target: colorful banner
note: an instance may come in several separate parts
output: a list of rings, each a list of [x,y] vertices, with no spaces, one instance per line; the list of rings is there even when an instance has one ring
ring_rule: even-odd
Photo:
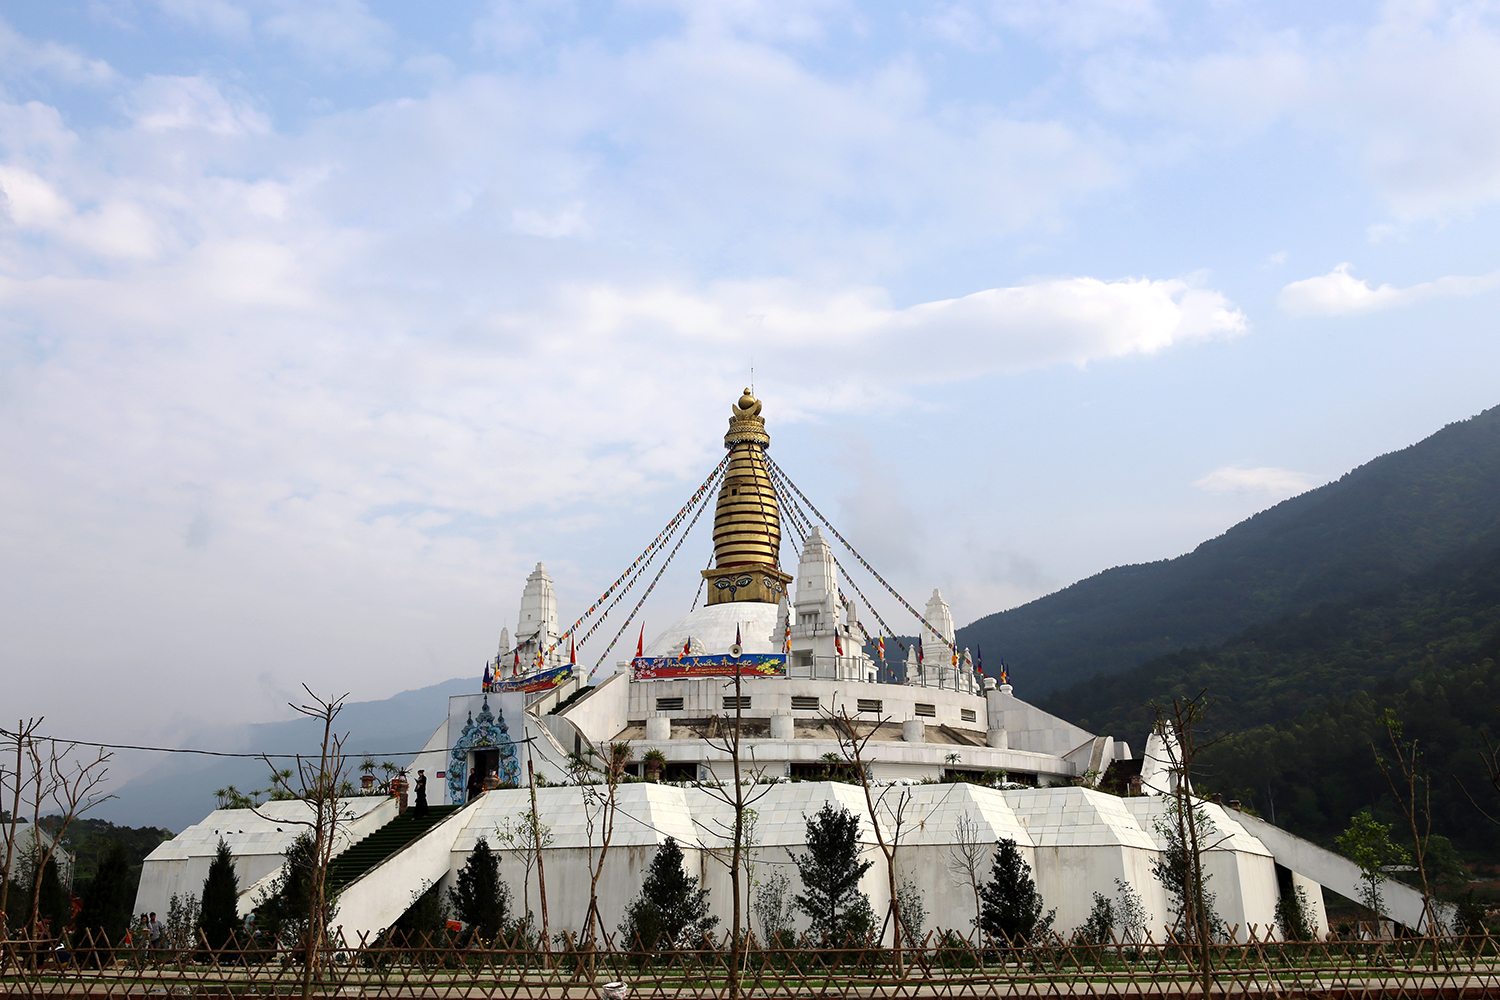
[[[736,658],[725,655],[708,655],[673,657],[637,657],[632,662],[633,680],[646,680],[733,676],[738,672],[742,676],[785,677],[787,673],[787,656],[780,654],[746,654]]]
[[[547,670],[522,676],[503,679],[494,687],[501,691],[516,691],[530,693],[549,690],[571,679],[574,669],[574,664],[565,664]]]

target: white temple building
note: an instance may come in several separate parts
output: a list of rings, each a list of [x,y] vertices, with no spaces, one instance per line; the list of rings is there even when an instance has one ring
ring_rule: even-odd
[[[680,844],[726,926],[731,906],[729,873],[722,860],[729,826],[727,806],[702,786],[734,778],[724,738],[739,726],[743,779],[776,783],[758,803],[751,861],[789,871],[786,849],[802,849],[806,819],[829,801],[858,814],[871,867],[862,883],[877,916],[887,907],[888,884],[873,825],[891,831],[905,800],[897,867],[925,894],[927,929],[971,930],[974,892],[951,874],[962,819],[991,847],[999,837],[1017,841],[1063,934],[1083,923],[1097,893],[1114,898],[1118,879],[1128,883],[1146,906],[1148,928],[1159,939],[1172,914],[1150,867],[1164,845],[1157,827],[1174,780],[1170,749],[1159,734],[1093,734],[1018,699],[1011,686],[976,672],[967,650],[957,649],[951,609],[935,589],[921,612],[920,642],[908,646],[900,676],[868,651],[867,632],[829,537],[819,525],[802,532],[794,575],[781,570],[782,523],[801,524],[774,472],[760,403],[747,390],[733,407],[725,442],[729,459],[714,504],[714,567],[702,573],[707,597],[592,688],[571,664],[570,636],[561,629],[554,583],[540,562],[525,582],[513,639],[506,630],[483,684],[435,709],[433,736],[406,771],[426,770],[430,803],[455,808],[341,887],[337,922],[351,941],[390,926],[425,883],[449,884],[481,836],[494,848],[530,809],[533,775],[538,815],[554,837],[544,854],[551,929],[580,931],[588,908],[587,857],[598,842],[569,762],[623,741],[632,747],[631,780],[618,790],[619,814],[599,891],[606,926],[618,925],[657,846],[670,836]],[[1207,867],[1227,926],[1273,934],[1280,896],[1303,886],[1319,930],[1326,928],[1320,884],[1353,897],[1361,873],[1351,863],[1230,806],[1204,803],[1217,832]],[[198,893],[220,835],[235,853],[247,911],[299,829],[276,818],[307,810],[300,802],[278,802],[260,811],[219,810],[155,850],[146,861],[135,910],[165,912],[172,893]],[[863,751],[878,784],[900,787],[870,814],[862,787],[840,780],[840,729],[870,738]],[[390,797],[355,797],[340,835],[341,849],[393,824],[413,822]],[[502,850],[502,870],[516,902],[537,907],[538,886],[514,852]],[[1420,895],[1389,882],[1386,908],[1399,922],[1419,924]],[[470,776],[486,775],[489,791],[469,796]],[[659,781],[643,760],[649,751],[661,751]]]

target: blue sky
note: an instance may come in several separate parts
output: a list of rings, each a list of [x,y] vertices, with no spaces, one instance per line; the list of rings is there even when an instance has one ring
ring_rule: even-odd
[[[208,719],[274,718],[301,682],[370,699],[476,670],[514,618],[525,573],[545,559],[569,620],[634,557],[717,460],[724,421],[753,364],[779,462],[914,600],[941,586],[961,624],[1117,564],[1176,556],[1262,508],[1499,402],[1500,13],[1490,3],[1289,4],[1063,0],[906,5],[736,0],[405,4],[333,0],[53,0],[0,6],[0,446],[0,628],[14,711],[65,716],[90,734],[185,739]],[[708,543],[692,539],[644,611],[648,634],[686,612]]]

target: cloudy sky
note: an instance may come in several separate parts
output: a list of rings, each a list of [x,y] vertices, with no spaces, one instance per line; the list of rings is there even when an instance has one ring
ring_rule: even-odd
[[[1154,3],[1149,0],[984,0],[900,5],[813,0],[495,0],[13,0],[0,7],[0,643],[9,715],[46,714],[79,736],[173,740],[209,722],[279,718],[298,683],[374,699],[479,669],[515,613],[525,573],[545,559],[570,621],[642,548],[715,464],[729,407],[754,370],[779,461],[897,586],[916,599],[941,586],[961,624],[1114,565],[1175,556],[1270,504],[1500,402],[1500,14],[1492,3]],[[648,634],[685,612],[709,547],[692,538],[644,611]]]

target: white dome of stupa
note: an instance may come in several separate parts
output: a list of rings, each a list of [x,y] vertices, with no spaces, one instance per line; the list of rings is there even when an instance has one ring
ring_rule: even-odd
[[[777,605],[763,602],[729,602],[696,609],[653,638],[644,650],[647,657],[674,656],[681,652],[686,641],[691,638],[693,655],[725,655],[735,640],[736,628],[740,630],[742,650],[746,653],[779,653],[782,645],[773,634],[777,623]]]

